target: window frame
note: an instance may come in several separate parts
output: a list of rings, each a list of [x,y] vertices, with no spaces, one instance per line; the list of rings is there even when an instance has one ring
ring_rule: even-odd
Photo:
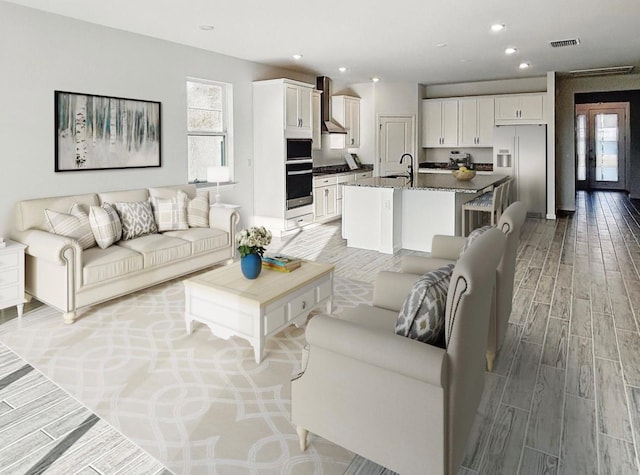
[[[185,81],[186,101],[186,106],[185,110],[187,114],[186,133],[187,143],[190,137],[223,137],[223,151],[220,166],[225,166],[229,167],[230,179],[229,183],[234,183],[233,138],[233,84],[227,82],[194,77],[188,76]],[[189,83],[195,83],[219,86],[222,88],[222,132],[218,132],[203,130],[189,130],[188,116],[190,107],[189,104],[188,87]],[[187,144],[187,174],[190,175],[189,165],[190,161],[188,142]],[[202,184],[212,184],[205,180],[199,180],[196,176],[196,181],[189,181],[189,183]],[[212,163],[207,166],[218,166]]]

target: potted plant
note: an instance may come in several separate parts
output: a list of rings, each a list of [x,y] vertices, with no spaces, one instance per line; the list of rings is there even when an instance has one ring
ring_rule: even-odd
[[[253,226],[248,229],[244,229],[238,232],[235,237],[241,259],[241,269],[244,276],[249,279],[254,279],[258,277],[262,268],[262,259],[266,246],[271,243],[272,235],[264,226],[257,227]]]

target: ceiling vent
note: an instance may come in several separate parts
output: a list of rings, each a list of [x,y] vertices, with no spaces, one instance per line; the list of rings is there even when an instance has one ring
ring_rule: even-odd
[[[568,39],[564,40],[550,41],[549,43],[551,47],[556,48],[572,46],[576,46],[580,44],[580,40],[577,38],[575,39]]]
[[[609,75],[623,74],[627,74],[632,72],[635,66],[615,66],[617,67],[595,68],[591,69],[573,70],[568,73],[573,77],[587,77]]]

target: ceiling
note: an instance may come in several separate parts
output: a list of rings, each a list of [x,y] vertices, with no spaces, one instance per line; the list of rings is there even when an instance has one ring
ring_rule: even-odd
[[[327,75],[348,83],[366,82],[376,75],[382,80],[434,84],[539,76],[549,71],[566,72],[571,70],[630,65],[636,66],[635,72],[640,72],[640,0],[490,0],[486,1],[470,0],[444,1],[428,0],[325,0],[313,3],[305,0],[235,0],[231,1],[191,0],[9,0],[14,3],[106,26],[196,47],[248,60],[317,75]],[[579,38],[580,45],[553,49],[549,41]],[[489,28],[495,23],[507,25],[503,31],[494,34]],[[508,57],[504,52],[506,47],[517,47],[518,53]],[[517,65],[526,61],[532,66],[527,70],[520,70]],[[298,62],[291,57],[296,52],[304,56]],[[199,25],[212,25],[213,30],[203,31]],[[337,71],[340,65],[349,68],[344,74]]]

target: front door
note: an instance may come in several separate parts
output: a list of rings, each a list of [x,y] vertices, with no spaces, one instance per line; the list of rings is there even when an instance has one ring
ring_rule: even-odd
[[[409,153],[414,159],[413,161],[414,171],[417,164],[415,152],[415,118],[412,116],[380,116],[378,124],[379,138],[379,145],[378,149],[379,157],[379,176],[385,176],[391,174],[406,173],[408,168],[408,162],[406,159],[403,164],[400,164],[400,159],[404,153]]]
[[[605,189],[622,190],[626,189],[626,175],[627,161],[626,157],[627,141],[627,123],[629,116],[629,103],[599,103],[597,104],[582,104],[576,105],[576,176],[578,189]]]

